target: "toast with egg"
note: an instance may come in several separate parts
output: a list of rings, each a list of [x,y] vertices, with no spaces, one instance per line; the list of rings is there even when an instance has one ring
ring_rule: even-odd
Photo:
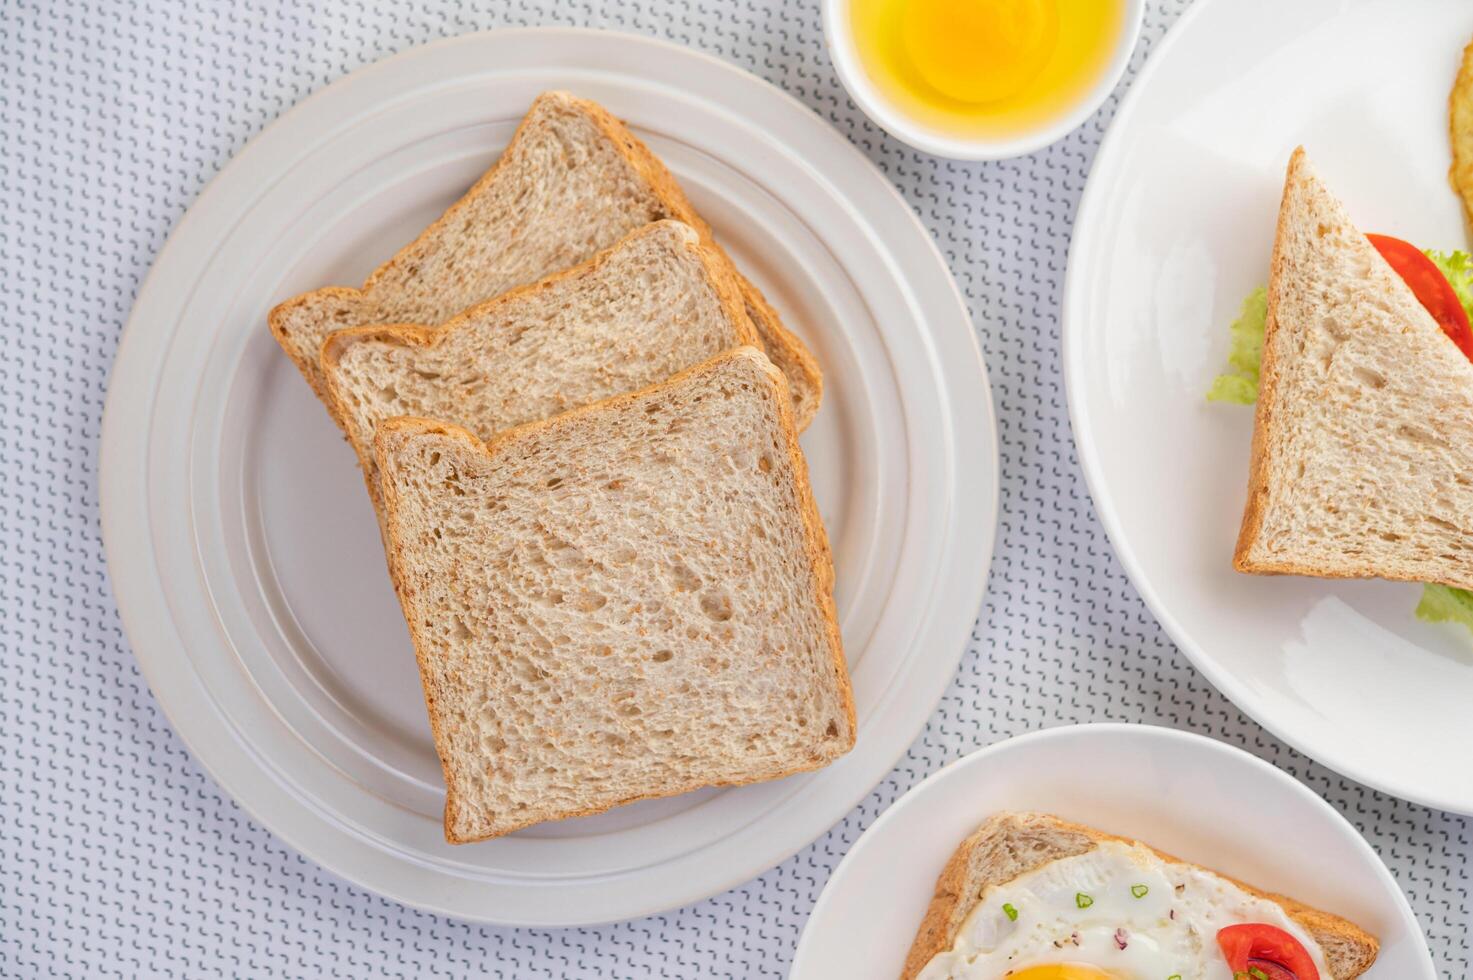
[[[1293,153],[1287,170],[1271,264],[1247,499],[1234,557],[1234,568],[1247,573],[1384,578],[1473,589],[1473,483],[1473,365],[1349,216],[1311,166],[1302,147]]]
[[[1041,959],[1026,951],[1014,954],[994,972],[975,974],[989,978],[1005,975],[1022,980],[1028,976],[1115,977],[1109,966],[1127,961],[1132,939],[1126,928],[1107,921],[1099,970],[1087,972],[1091,929],[1066,921],[1049,932],[1047,917],[1024,901],[1006,902],[1009,887],[1025,887],[1032,875],[1051,874],[1066,881],[1064,916],[1083,911],[1098,916],[1113,895],[1131,914],[1142,912],[1153,916],[1169,929],[1197,929],[1199,949],[1218,960],[1193,968],[1167,958],[1149,965],[1161,977],[1232,977],[1232,972],[1214,940],[1176,908],[1197,900],[1187,892],[1201,892],[1259,921],[1275,918],[1319,954],[1321,980],[1353,980],[1368,970],[1378,954],[1378,941],[1353,923],[1284,896],[1266,892],[1126,839],[1043,814],[1004,812],[991,817],[958,847],[944,868],[901,973],[901,980],[944,980],[971,976],[967,953],[972,949],[964,935],[987,926],[981,919],[996,911],[1000,933],[1015,927],[1042,947]],[[1169,942],[1137,943],[1137,954],[1171,953]],[[1129,880],[1113,881],[1107,872],[1112,862],[1131,868]],[[1056,964],[1069,964],[1076,972],[1047,972]],[[1149,875],[1168,882],[1153,889],[1146,884]],[[1066,894],[1074,881],[1081,882],[1073,896]],[[1009,948],[1004,937],[995,946],[1005,952]],[[1059,890],[1057,880],[1042,891]]]
[[[381,475],[389,569],[416,649],[434,739],[446,782],[445,835],[451,843],[482,840],[539,822],[601,812],[619,804],[716,785],[752,783],[824,766],[854,746],[856,717],[832,599],[833,575],[782,375],[756,347],[737,347],[654,386],[502,432],[486,443],[458,426],[401,416],[379,424],[374,445]]]
[[[359,461],[376,508],[382,510],[372,441],[379,424],[392,417],[417,416],[461,425],[485,440],[508,428],[662,381],[727,349],[759,343],[734,274],[689,226],[671,219],[644,225],[582,265],[477,305],[439,327],[410,324],[372,326],[334,332],[322,346],[321,367],[325,384]]]
[[[361,288],[329,287],[297,296],[276,306],[267,317],[272,333],[338,422],[319,358],[330,333],[347,328],[394,323],[441,324],[478,303],[585,261],[638,227],[667,217],[690,225],[737,281],[749,316],[769,357],[787,376],[797,425],[805,427],[819,408],[823,378],[812,355],[753,284],[739,274],[666,168],[621,122],[597,104],[552,90],[537,97],[500,158],[467,192],[417,238],[369,276]]]

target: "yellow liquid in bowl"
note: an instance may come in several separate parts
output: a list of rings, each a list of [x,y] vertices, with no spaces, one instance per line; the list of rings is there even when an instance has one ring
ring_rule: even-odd
[[[1078,104],[1105,73],[1124,28],[1124,0],[851,0],[851,26],[861,66],[883,98],[905,117],[950,137],[1013,137],[1053,121]]]

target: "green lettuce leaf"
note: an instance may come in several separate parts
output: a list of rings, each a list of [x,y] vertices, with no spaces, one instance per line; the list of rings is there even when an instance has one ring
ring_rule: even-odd
[[[1246,405],[1253,404],[1257,399],[1260,367],[1266,320],[1266,289],[1260,286],[1244,300],[1239,316],[1230,326],[1231,344],[1228,360],[1228,370],[1215,378],[1207,394],[1208,401],[1236,403]]]
[[[1473,256],[1466,252],[1459,250],[1445,253],[1434,250],[1428,250],[1424,252],[1443,273],[1453,288],[1464,308],[1473,320]]]
[[[1415,612],[1417,618],[1430,623],[1451,622],[1461,624],[1473,632],[1473,594],[1468,591],[1437,584],[1426,584]]]

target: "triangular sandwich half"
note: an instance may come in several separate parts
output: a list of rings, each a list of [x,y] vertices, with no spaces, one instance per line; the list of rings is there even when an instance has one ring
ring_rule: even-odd
[[[1233,564],[1242,572],[1398,579],[1473,589],[1473,365],[1447,336],[1317,176],[1300,147],[1289,162],[1271,265],[1264,342],[1247,502]]]

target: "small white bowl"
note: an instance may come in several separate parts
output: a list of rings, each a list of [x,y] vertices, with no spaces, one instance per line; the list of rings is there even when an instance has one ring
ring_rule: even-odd
[[[842,84],[865,114],[892,135],[916,149],[947,158],[967,160],[992,160],[1021,156],[1056,142],[1085,121],[1101,104],[1121,78],[1137,42],[1143,18],[1144,0],[1126,0],[1124,7],[1125,22],[1108,65],[1097,80],[1070,110],[1018,135],[1004,138],[947,136],[909,117],[878,90],[860,63],[849,18],[851,0],[823,0],[823,27],[828,50]]]

